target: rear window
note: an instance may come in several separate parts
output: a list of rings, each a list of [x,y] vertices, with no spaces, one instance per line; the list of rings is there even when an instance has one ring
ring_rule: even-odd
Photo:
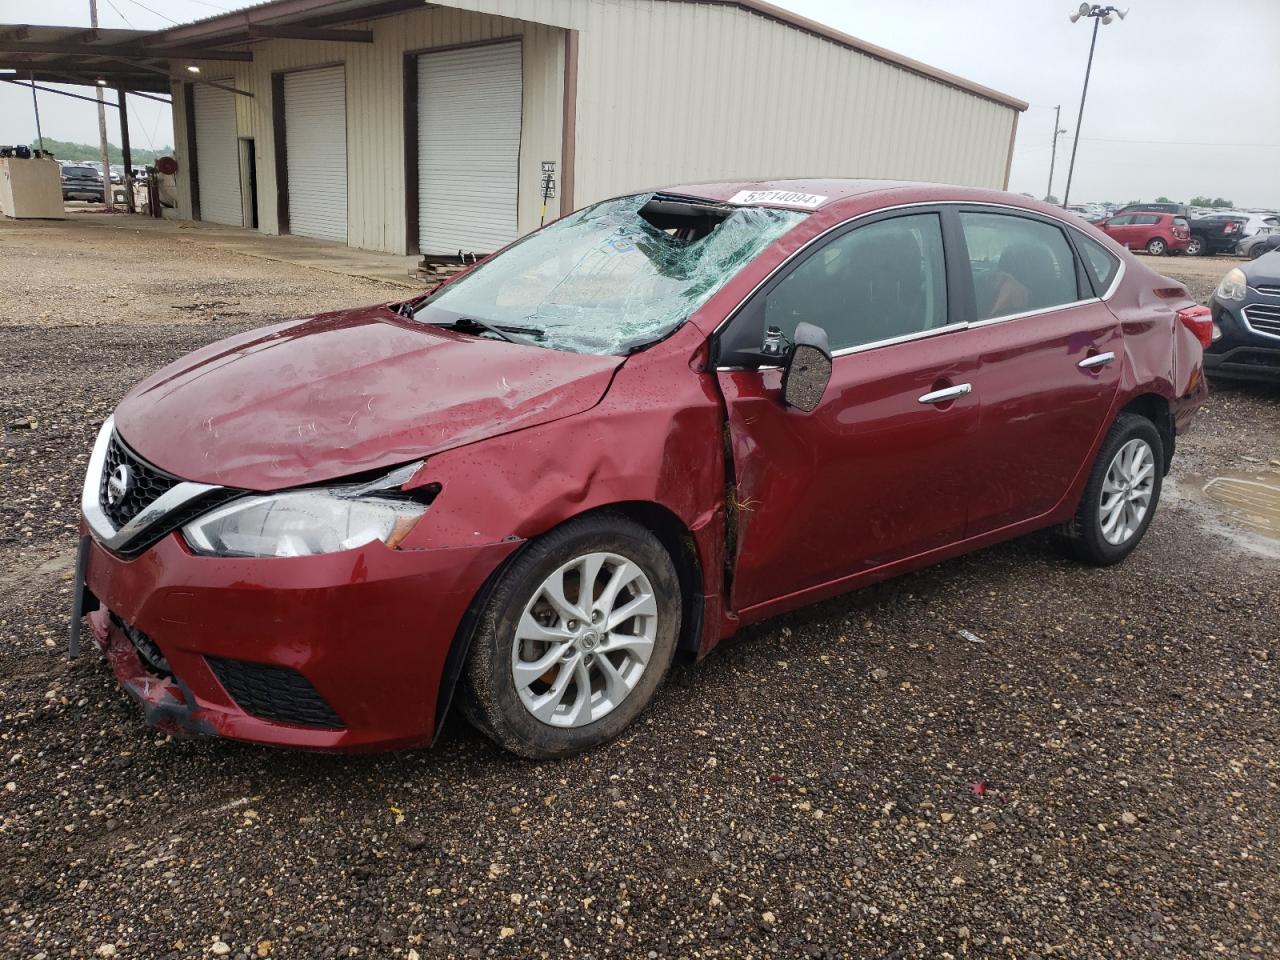
[[[1078,231],[1074,235],[1079,251],[1083,254],[1084,264],[1087,272],[1094,283],[1095,290],[1100,297],[1110,289],[1120,268],[1120,262],[1118,258],[1098,242]]]

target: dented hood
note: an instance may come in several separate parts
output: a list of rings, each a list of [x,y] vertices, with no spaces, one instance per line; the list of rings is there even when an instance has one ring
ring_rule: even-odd
[[[380,307],[324,315],[258,330],[212,344],[169,365],[135,387],[120,404],[115,414],[118,433],[141,456],[177,477],[260,491],[326,481],[392,466],[481,439],[560,418],[591,408],[599,401],[622,358],[577,354],[468,336],[414,322]]]

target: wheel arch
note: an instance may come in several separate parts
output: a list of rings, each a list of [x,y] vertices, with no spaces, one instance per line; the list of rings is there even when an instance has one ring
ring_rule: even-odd
[[[1131,398],[1117,412],[1117,419],[1120,414],[1129,413],[1137,414],[1151,421],[1158,431],[1162,442],[1164,458],[1163,473],[1168,475],[1175,448],[1175,436],[1174,421],[1169,400],[1157,393],[1147,392]]]
[[[439,738],[466,664],[476,626],[493,590],[513,562],[537,540],[568,522],[596,514],[611,513],[623,516],[645,528],[656,537],[672,558],[680,584],[682,597],[681,628],[676,649],[677,654],[697,655],[702,632],[705,603],[703,569],[693,533],[679,517],[667,507],[652,501],[622,501],[596,506],[565,518],[526,541],[508,555],[487,578],[470,603],[452,639],[439,682],[432,738],[433,743]]]

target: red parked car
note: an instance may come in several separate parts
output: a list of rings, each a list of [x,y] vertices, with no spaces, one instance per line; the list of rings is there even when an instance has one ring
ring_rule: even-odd
[[[1141,250],[1155,256],[1185,252],[1191,244],[1192,238],[1188,222],[1185,218],[1170,213],[1148,212],[1118,214],[1098,224],[1099,228],[1117,242],[1130,249]]]
[[[430,742],[456,692],[471,719],[498,743],[528,757],[560,756],[613,738],[648,704],[677,651],[700,657],[745,624],[1043,527],[1060,527],[1076,555],[1093,564],[1117,563],[1136,547],[1152,519],[1178,434],[1207,393],[1201,365],[1210,330],[1206,309],[1091,227],[1053,207],[1010,194],[938,185],[825,180],[690,185],[597,203],[534,233],[427,295],[402,303],[314,316],[234,337],[186,356],[132,389],[101,429],[87,473],[75,643],[82,609],[121,682],[160,728],[302,747],[355,749]]]

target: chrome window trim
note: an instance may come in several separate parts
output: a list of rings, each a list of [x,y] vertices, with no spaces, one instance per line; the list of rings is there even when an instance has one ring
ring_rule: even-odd
[[[943,201],[919,201],[876,209],[839,222],[811,238],[789,255],[754,286],[714,329],[708,339],[716,336],[733,321],[743,308],[758,292],[811,247],[831,234],[861,220],[882,214],[925,207],[933,208],[956,207],[985,207],[1043,217],[1092,240],[1075,225],[1062,217],[1013,205],[984,201],[947,200]],[[1127,265],[1123,257],[1119,257],[1119,270],[1105,294],[1054,306],[981,321],[949,323],[945,326],[832,351],[832,359],[870,350],[928,338],[942,333],[982,327],[1036,316],[1050,312],[1093,303],[1105,303],[1115,294],[1126,272]],[[716,371],[764,370],[778,369],[778,365],[762,365],[757,367],[717,366]],[[1073,256],[1079,256],[1072,245]],[[1107,250],[1113,257],[1114,251]]]
[[[157,499],[121,528],[114,527],[99,503],[101,478],[114,428],[114,416],[109,416],[100,429],[91,453],[82,490],[81,509],[86,523],[97,540],[108,549],[121,551],[154,524],[172,512],[179,509],[195,498],[222,487],[188,481],[181,481]]]

